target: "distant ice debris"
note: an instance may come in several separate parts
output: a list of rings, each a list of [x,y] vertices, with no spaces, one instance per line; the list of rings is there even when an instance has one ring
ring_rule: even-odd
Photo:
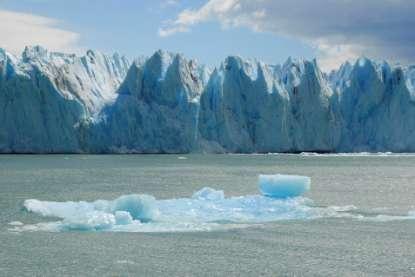
[[[117,259],[116,264],[131,264],[129,265],[135,264],[135,262],[130,260],[118,260]]]
[[[181,156],[180,156],[176,159],[183,160],[187,160],[187,157]]]
[[[262,194],[265,196],[276,198],[285,198],[301,196],[310,189],[311,179],[305,176],[283,175],[277,174],[279,175],[259,175],[259,188]]]
[[[215,190],[211,188],[207,187],[204,188],[194,193],[192,197],[194,199],[210,201],[217,201],[224,200],[225,198],[224,192],[221,190]]]
[[[415,211],[409,211],[407,215],[394,215],[380,214],[373,217],[365,217],[361,219],[367,221],[384,222],[396,221],[411,220],[415,220]]]
[[[323,153],[307,152],[303,152],[299,154],[302,156],[307,156],[328,157],[393,157],[410,156],[414,156],[414,153],[403,153],[383,152],[365,152],[345,153]]]
[[[22,222],[18,221],[13,221],[9,223],[9,225],[14,226],[23,226],[24,224]]]

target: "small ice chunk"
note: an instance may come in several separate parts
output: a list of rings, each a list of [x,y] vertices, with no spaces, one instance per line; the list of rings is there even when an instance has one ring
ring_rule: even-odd
[[[194,199],[211,201],[215,201],[222,200],[225,198],[223,190],[217,190],[207,187],[204,188],[194,193],[192,197]]]
[[[259,175],[259,189],[264,196],[275,198],[287,198],[300,196],[310,189],[311,180],[308,176],[282,175],[278,174],[276,175]]]
[[[99,211],[93,211],[82,214],[75,217],[69,217],[64,219],[62,223],[62,228],[65,230],[79,230],[83,231],[92,230],[104,230],[112,228],[115,223],[115,218],[113,214],[111,214]]]
[[[116,224],[119,225],[127,225],[132,223],[133,222],[133,218],[131,216],[129,212],[123,211],[117,211],[115,212],[115,216]]]
[[[9,223],[9,225],[14,226],[23,226],[24,224],[22,222],[18,221],[13,221]]]
[[[113,212],[122,211],[128,212],[133,219],[142,221],[143,222],[148,222],[153,220],[158,214],[158,210],[156,205],[156,201],[154,197],[149,195],[143,195],[134,194],[130,195],[125,195],[118,198],[114,200],[113,207]]]

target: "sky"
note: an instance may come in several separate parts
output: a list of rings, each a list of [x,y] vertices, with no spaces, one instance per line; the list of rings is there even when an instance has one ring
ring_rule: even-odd
[[[326,71],[336,68],[346,60],[353,60],[360,56],[365,56],[376,59],[385,59],[393,63],[415,64],[415,0],[224,0],[154,0],[150,1],[128,0],[0,0],[0,47],[18,55],[26,45],[41,45],[51,50],[81,54],[88,49],[94,49],[109,53],[118,52],[132,58],[144,55],[148,56],[160,49],[181,53],[200,62],[211,66],[218,65],[229,55],[239,55],[246,58],[254,58],[272,64],[282,63],[289,57],[312,59],[317,58],[319,64]]]

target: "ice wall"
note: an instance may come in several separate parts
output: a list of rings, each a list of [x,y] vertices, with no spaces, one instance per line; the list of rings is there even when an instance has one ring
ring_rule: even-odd
[[[119,54],[109,55],[90,50],[83,56],[50,52],[41,47],[27,47],[21,57],[16,57],[1,48],[0,55],[0,153],[54,153],[58,152],[115,153],[177,153],[200,152],[260,153],[277,152],[415,152],[414,67],[392,66],[385,62],[379,63],[363,57],[353,63],[347,62],[338,70],[327,75],[321,72],[316,61],[288,59],[283,65],[270,65],[233,56],[229,57],[217,68],[212,70],[180,55],[159,50],[152,57],[135,60],[132,64]]]

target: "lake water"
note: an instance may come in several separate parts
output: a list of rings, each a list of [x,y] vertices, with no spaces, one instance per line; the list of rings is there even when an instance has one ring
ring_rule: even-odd
[[[415,276],[415,213],[407,214],[415,209],[415,155],[184,155],[15,155],[1,155],[0,163],[0,276],[378,276]],[[257,175],[276,173],[306,175],[312,178],[311,191],[304,196],[313,201],[311,209],[336,209],[336,216],[302,217],[262,222],[243,222],[243,224],[215,223],[216,227],[201,231],[196,228],[169,231],[164,229],[142,232],[79,231],[52,231],[22,228],[56,220],[26,211],[22,205],[27,198],[45,201],[94,201],[98,199],[112,200],[122,195],[135,194],[149,194],[158,199],[172,199],[188,197],[201,188],[208,187],[224,191],[227,197],[258,194]]]

